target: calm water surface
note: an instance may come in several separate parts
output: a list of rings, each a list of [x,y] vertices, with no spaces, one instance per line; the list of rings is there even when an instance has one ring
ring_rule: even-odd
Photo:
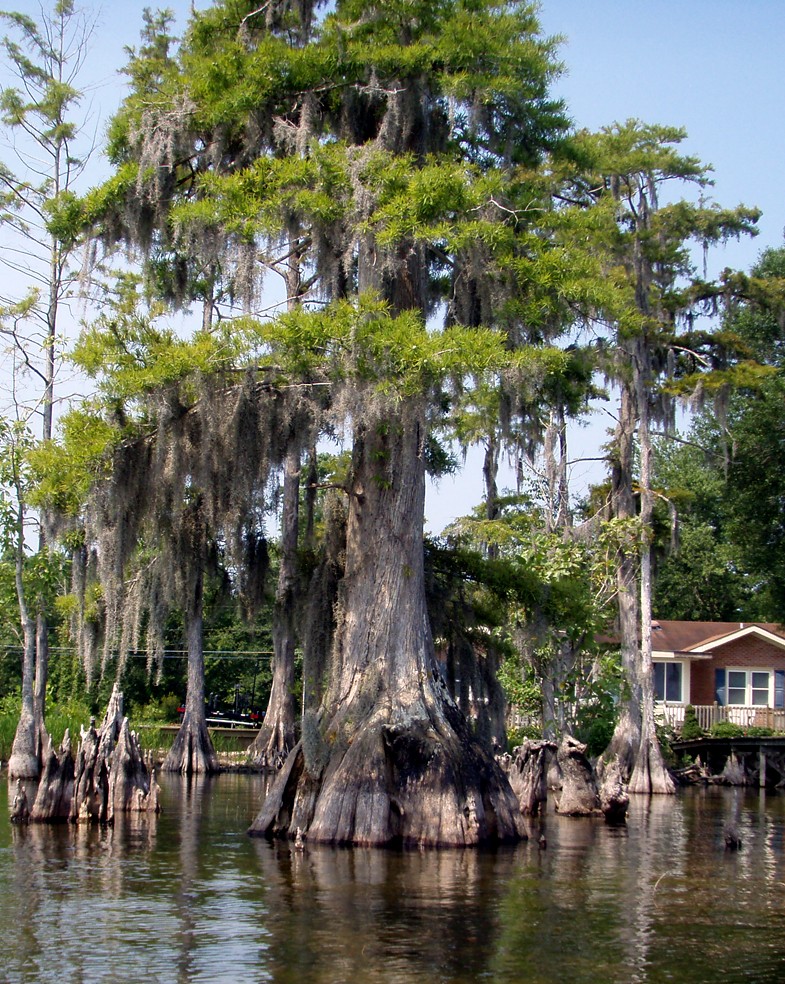
[[[7,783],[2,775],[0,789],[0,980],[9,982],[214,981],[386,984],[487,981],[565,984],[651,982],[782,982],[785,978],[785,796],[726,790],[691,790],[674,797],[635,802],[627,828],[611,830],[600,821],[545,817],[546,850],[537,847],[538,825],[529,844],[496,851],[399,852],[294,848],[249,838],[245,832],[265,793],[261,777],[228,775],[193,783],[166,775],[161,781],[164,812],[157,820],[118,823],[113,829],[58,827],[13,828],[7,821]],[[744,844],[739,853],[725,852],[721,827],[736,815]]]

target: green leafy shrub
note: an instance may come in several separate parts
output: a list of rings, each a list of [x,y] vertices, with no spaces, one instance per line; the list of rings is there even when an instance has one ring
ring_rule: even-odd
[[[587,756],[594,758],[602,754],[608,746],[613,736],[617,714],[617,695],[609,690],[601,692],[592,700],[587,702],[579,709],[573,730],[574,737],[587,745]]]
[[[511,754],[515,747],[522,745],[525,739],[534,740],[538,740],[542,739],[542,728],[534,725],[509,728],[507,734],[507,750]]]
[[[585,732],[580,732],[577,736],[587,744],[587,754],[590,758],[594,758],[602,754],[608,746],[613,736],[615,724],[613,720],[597,718],[593,720]]]
[[[179,722],[178,708],[182,702],[176,694],[168,693],[157,700],[154,699],[136,709],[133,714],[133,721],[141,723],[160,723],[175,724]]]
[[[710,733],[711,737],[724,738],[734,738],[743,737],[745,733],[744,728],[729,721],[720,721],[711,726]]]
[[[668,767],[675,767],[677,764],[677,759],[672,747],[674,741],[679,740],[679,736],[671,725],[664,723],[659,723],[655,722],[655,732],[660,745],[662,754],[665,762]]]
[[[713,725],[710,732],[711,736],[719,738],[762,737],[772,737],[775,733],[774,729],[763,726],[750,726],[746,727],[727,721],[720,721]]]
[[[688,704],[685,709],[684,720],[681,728],[680,735],[682,740],[689,740],[704,737],[704,732],[698,721],[697,714],[693,705]]]

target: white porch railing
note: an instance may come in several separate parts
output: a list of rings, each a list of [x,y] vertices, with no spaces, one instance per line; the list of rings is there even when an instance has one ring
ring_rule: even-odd
[[[766,727],[778,731],[785,731],[785,710],[756,706],[693,705],[701,728],[707,732],[716,723],[726,721],[745,727]],[[669,704],[665,702],[658,702],[655,706],[655,714],[660,722],[675,727],[680,727],[684,719],[685,704]]]

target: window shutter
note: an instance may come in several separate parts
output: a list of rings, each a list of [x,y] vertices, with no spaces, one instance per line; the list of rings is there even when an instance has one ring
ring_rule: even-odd
[[[715,668],[715,700],[720,706],[724,706],[726,703],[726,672],[725,668]]]
[[[785,670],[776,670],[774,676],[775,676],[774,691],[774,708],[785,708]]]

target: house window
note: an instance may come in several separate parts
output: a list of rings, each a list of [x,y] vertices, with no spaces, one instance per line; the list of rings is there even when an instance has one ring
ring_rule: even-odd
[[[747,670],[728,670],[727,679],[728,692],[727,701],[729,705],[752,706],[768,706],[770,702],[770,683],[771,675],[769,671]]]
[[[682,702],[682,685],[683,667],[680,662],[655,662],[653,666],[654,674],[654,686],[655,700],[678,703]]]
[[[765,672],[753,671],[750,675],[751,679],[750,683],[751,687],[751,704],[754,706],[767,706],[769,703],[769,673]]]

